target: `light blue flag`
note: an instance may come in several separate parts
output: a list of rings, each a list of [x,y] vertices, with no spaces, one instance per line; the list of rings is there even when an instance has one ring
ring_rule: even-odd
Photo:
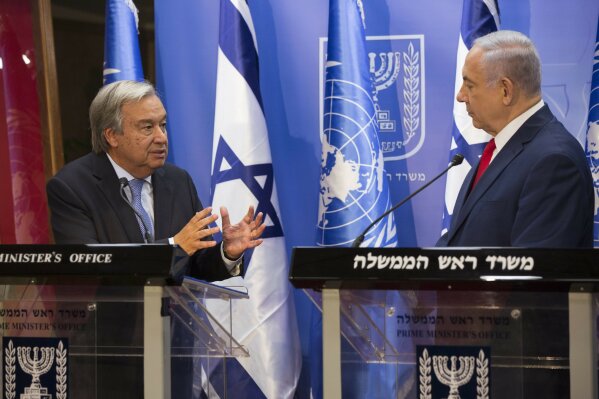
[[[301,369],[301,352],[293,296],[288,278],[288,260],[280,215],[268,135],[259,81],[257,43],[249,7],[245,0],[221,0],[212,161],[211,201],[214,211],[225,205],[234,224],[242,219],[250,205],[264,214],[266,226],[261,245],[245,253],[245,275],[215,283],[224,286],[246,287],[250,299],[235,301],[231,304],[234,319],[232,335],[242,345],[248,349],[250,357],[236,359],[241,366],[234,369],[227,365],[228,386],[228,398],[293,398]],[[229,305],[223,301],[207,301],[208,308],[223,324],[228,323]]]
[[[454,123],[449,157],[450,161],[458,153],[464,155],[465,159],[462,164],[451,169],[448,173],[446,184],[445,202],[442,233],[446,232],[449,228],[457,196],[464,180],[470,169],[477,164],[484,148],[491,136],[482,130],[474,127],[471,118],[468,114],[464,103],[459,103],[455,98],[462,84],[462,69],[467,54],[476,39],[499,29],[499,10],[495,0],[464,0],[463,5],[461,27],[457,55],[454,103],[453,113],[454,117]]]
[[[384,162],[379,140],[375,104],[373,100],[374,88],[366,45],[362,0],[330,0],[327,57],[325,67],[325,83],[323,103],[322,148],[317,242],[317,246],[349,246],[371,223],[391,206],[387,175],[384,169]],[[381,397],[371,395],[375,392],[388,398],[394,389],[394,377],[387,378],[385,365],[358,364],[356,368],[345,369],[344,374],[350,378],[343,383],[343,397]],[[322,398],[322,354],[320,314],[314,314],[312,321],[313,327],[311,339],[311,393],[313,398]],[[397,233],[393,213],[373,226],[360,246],[369,247],[397,247]],[[385,298],[384,292],[361,292],[362,296]],[[372,318],[377,321],[376,315],[370,314]]]
[[[360,0],[330,0],[327,58],[325,68],[326,75],[324,97],[322,148],[317,246],[350,246],[354,239],[361,234],[368,225],[390,207],[388,180],[384,170],[383,154],[380,147],[373,92],[373,86],[365,40],[363,21],[363,10]],[[392,213],[375,225],[366,235],[362,247],[393,247],[397,245],[397,233]]]
[[[106,23],[104,57],[103,78],[103,83],[107,84],[122,80],[144,81],[144,78],[138,40],[138,11],[132,0],[106,0]]]
[[[597,35],[593,60],[592,78],[589,107],[586,147],[587,156],[590,168],[593,176],[595,192],[595,206],[594,229],[594,246],[599,248],[599,155],[599,21],[598,19]]]

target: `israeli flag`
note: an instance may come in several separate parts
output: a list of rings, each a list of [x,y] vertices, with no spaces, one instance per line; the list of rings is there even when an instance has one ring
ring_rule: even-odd
[[[108,84],[122,80],[144,81],[144,78],[138,40],[138,11],[132,0],[106,0],[106,23],[104,57],[103,78],[103,83]]]
[[[454,210],[456,199],[464,179],[472,167],[476,166],[484,148],[491,136],[482,130],[474,127],[471,118],[468,114],[464,103],[457,102],[456,97],[462,85],[462,69],[467,54],[476,39],[499,29],[499,10],[495,0],[464,0],[462,13],[461,30],[458,44],[456,70],[454,105],[454,123],[449,157],[450,161],[457,153],[462,154],[465,158],[461,165],[452,168],[448,173],[446,183],[445,204],[443,218],[443,227],[442,234],[448,230]]]
[[[246,0],[221,0],[214,133],[212,157],[211,203],[216,212],[221,206],[227,206],[233,223],[242,219],[250,205],[254,205],[256,212],[263,212],[267,227],[263,234],[264,242],[258,247],[244,255],[246,268],[245,276],[232,278],[218,283],[224,286],[244,286],[249,294],[250,299],[233,302],[233,337],[249,350],[250,358],[237,358],[242,367],[227,367],[227,379],[238,383],[228,387],[228,397],[241,398],[293,398],[301,368],[301,354],[293,296],[288,279],[288,264],[273,171],[269,140],[259,82],[257,44],[250,11]],[[209,310],[221,319],[227,317],[229,306],[215,301],[208,303]],[[232,376],[232,372],[244,374]]]
[[[593,61],[592,78],[589,107],[588,122],[588,127],[586,145],[586,149],[587,157],[593,178],[595,191],[594,242],[594,247],[599,247],[599,22],[598,20],[597,35]]]
[[[383,154],[380,147],[373,94],[374,90],[366,48],[364,26],[364,14],[361,0],[330,0],[327,59],[325,66],[326,79],[324,92],[323,129],[321,136],[322,148],[317,246],[349,246],[364,230],[367,226],[390,207],[389,184],[384,168]],[[368,233],[362,245],[368,247],[392,247],[397,245],[397,234],[393,214],[378,222]]]

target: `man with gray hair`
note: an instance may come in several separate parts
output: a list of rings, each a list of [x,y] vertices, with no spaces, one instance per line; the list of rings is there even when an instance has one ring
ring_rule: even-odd
[[[55,242],[60,243],[127,243],[160,242],[174,244],[183,259],[173,271],[174,277],[179,278],[184,274],[211,281],[226,279],[241,272],[241,259],[245,250],[261,244],[260,237],[265,228],[261,213],[254,218],[253,206],[239,223],[231,225],[226,207],[221,208],[223,242],[218,246],[211,236],[220,230],[208,226],[218,218],[209,208],[203,209],[191,178],[187,172],[166,162],[168,147],[166,128],[166,112],[153,86],[146,82],[120,81],[102,87],[89,107],[93,152],[66,165],[46,184]]]
[[[475,127],[482,129],[492,136],[477,166],[473,167],[465,179],[456,201],[455,209],[449,230],[438,242],[437,246],[507,246],[530,247],[592,247],[594,199],[592,179],[582,147],[555,117],[541,98],[541,66],[538,54],[532,42],[523,34],[511,31],[497,31],[477,39],[467,56],[462,71],[463,83],[457,95],[457,101],[464,103]]]

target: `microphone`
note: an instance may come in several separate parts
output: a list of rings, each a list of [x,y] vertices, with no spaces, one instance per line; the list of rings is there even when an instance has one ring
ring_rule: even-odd
[[[144,237],[144,243],[149,243],[153,242],[151,235],[148,228],[139,212],[134,208],[127,198],[125,194],[124,188],[128,186],[129,184],[128,180],[124,177],[119,179],[120,185],[120,194],[123,199],[127,204],[133,211],[141,222],[144,228],[145,233],[143,239]]]
[[[398,208],[413,197],[422,191],[445,174],[453,167],[459,165],[463,162],[464,158],[463,154],[456,154],[445,169],[435,177],[426,184],[408,196],[400,202],[385,212],[366,227],[362,233],[354,240],[351,246],[352,248],[359,247],[364,240],[367,233],[372,227],[385,217]]]

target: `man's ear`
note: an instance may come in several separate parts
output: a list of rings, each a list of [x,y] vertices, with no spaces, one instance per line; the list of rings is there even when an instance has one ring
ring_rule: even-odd
[[[104,129],[103,134],[106,140],[110,147],[118,147],[118,141],[116,137],[115,136],[119,133],[115,132],[112,128],[108,128]]]
[[[502,101],[504,105],[512,105],[515,99],[515,87],[513,83],[510,78],[505,77],[500,78],[500,88],[502,96]]]

